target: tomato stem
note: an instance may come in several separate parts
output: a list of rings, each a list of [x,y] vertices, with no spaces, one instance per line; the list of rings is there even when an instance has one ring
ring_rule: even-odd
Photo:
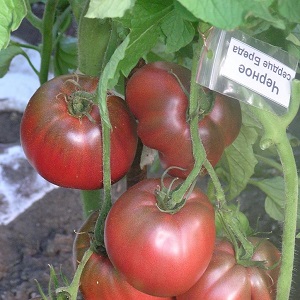
[[[26,18],[30,23],[33,26],[41,32],[42,32],[42,20],[33,13],[31,8],[31,4],[29,0],[25,0],[25,4],[27,9],[27,13]]]
[[[97,189],[99,190],[81,190],[81,197],[83,208],[83,212],[84,218],[86,218],[94,211],[99,210],[101,206],[101,202],[102,196],[101,190]]]
[[[58,3],[58,0],[48,0],[50,1],[46,1],[44,12],[43,20],[42,33],[42,37],[41,60],[41,65],[40,69],[39,78],[40,84],[41,84],[45,83],[48,79],[49,68],[51,57],[53,46],[53,31],[52,33],[54,21],[55,19],[56,7]]]
[[[80,72],[93,76],[100,76],[101,72],[102,72],[104,67],[109,60],[113,52],[117,45],[117,35],[116,28],[111,19],[107,19],[103,20],[96,18],[93,19],[85,17],[89,4],[88,0],[85,7],[82,12],[79,22],[78,27],[78,68]]]
[[[284,215],[284,223],[282,241],[282,260],[277,288],[277,300],[285,300],[289,298],[292,280],[292,276],[294,259],[295,243],[297,216],[298,190],[298,179],[297,168],[292,148],[286,133],[287,128],[298,112],[300,101],[300,81],[294,79],[292,86],[292,97],[290,106],[288,112],[283,116],[279,116],[252,106],[249,107],[250,111],[254,113],[264,127],[264,134],[260,143],[262,149],[266,149],[269,145],[274,144],[276,148],[281,161],[285,185],[285,189],[286,199]]]
[[[188,118],[190,122],[190,131],[192,143],[192,147],[193,155],[195,160],[194,167],[186,179],[178,190],[173,193],[173,199],[176,204],[180,203],[188,190],[192,185],[195,181],[201,170],[202,165],[206,159],[206,154],[203,145],[199,136],[198,121],[198,115],[195,113],[199,107],[199,97],[201,100],[201,95],[204,94],[203,88],[196,82],[196,78],[201,47],[201,43],[197,43],[194,53],[193,57],[191,77],[190,91],[189,104],[188,114]]]
[[[84,254],[84,255],[76,270],[75,274],[72,281],[70,285],[66,287],[61,287],[56,289],[56,293],[57,295],[62,294],[62,295],[66,294],[68,295],[67,299],[72,300],[76,300],[77,298],[81,275],[87,262],[93,253],[92,249],[88,249]]]

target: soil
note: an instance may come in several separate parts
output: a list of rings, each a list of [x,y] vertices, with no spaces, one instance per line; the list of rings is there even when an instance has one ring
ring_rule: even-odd
[[[9,224],[0,226],[0,300],[22,300],[33,299],[39,295],[36,279],[46,292],[49,280],[49,269],[48,265],[52,265],[57,273],[61,272],[70,280],[74,273],[72,262],[72,246],[76,231],[81,225],[83,221],[80,192],[76,190],[58,188],[48,193]],[[248,217],[252,226],[257,228],[261,232],[268,232],[268,236],[272,242],[280,248],[280,244],[282,229],[279,223],[269,218],[264,209],[263,203],[264,195],[255,189],[248,187],[239,198],[242,210]],[[18,112],[10,111],[0,113],[0,146],[19,144],[19,124],[22,115]],[[294,273],[293,291],[290,300],[296,299],[300,292],[300,260],[298,254],[300,250],[300,238],[297,242],[296,259]],[[15,35],[24,39],[28,38],[32,42],[37,42],[39,36],[28,27],[25,21]],[[294,122],[293,127],[298,134],[299,122]],[[31,168],[29,164],[24,169],[25,171]]]

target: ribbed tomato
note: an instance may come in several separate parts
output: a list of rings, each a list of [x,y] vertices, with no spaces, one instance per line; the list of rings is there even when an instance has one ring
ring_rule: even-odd
[[[101,122],[98,106],[93,103],[95,90],[98,83],[98,78],[81,75],[64,75],[55,78],[45,83],[37,90],[29,101],[23,116],[21,124],[21,143],[28,160],[41,176],[52,183],[64,187],[89,190],[102,188],[103,184],[102,151]],[[111,176],[112,182],[119,180],[127,173],[133,161],[137,144],[136,124],[124,101],[119,97],[112,95],[108,95],[107,102],[112,129],[111,134]]]
[[[143,300],[170,300],[173,298],[164,298],[148,295],[141,292],[132,287],[125,279],[114,267],[106,255],[102,254],[93,253],[84,268],[80,282],[80,290],[85,300]],[[74,242],[73,249],[73,259],[74,267],[76,268],[78,263],[82,258],[85,252],[90,245],[90,235],[93,231],[98,216],[98,212],[93,212],[79,230]]]
[[[112,207],[106,219],[104,233],[107,253],[112,263],[125,277],[127,281],[142,292],[163,297],[168,297],[183,293],[193,286],[204,272],[210,261],[214,246],[215,236],[214,209],[207,197],[200,189],[196,188],[187,196],[186,202],[180,210],[174,213],[165,212],[159,209],[156,196],[161,187],[160,179],[146,179],[133,186],[121,195]],[[174,178],[164,178],[164,186],[169,188]],[[183,181],[177,180],[170,189],[174,188]]]
[[[189,125],[187,119],[188,97],[186,92],[189,92],[191,75],[189,70],[173,63],[165,62],[154,62],[146,65],[136,71],[129,80],[126,87],[126,101],[130,109],[138,120],[138,134],[144,144],[149,147],[158,150],[162,166],[166,168],[173,166],[185,169],[185,171],[174,169],[169,170],[169,174],[173,176],[186,177],[194,166],[194,161],[192,153],[192,146]],[[239,133],[241,125],[241,111],[239,101],[229,98],[220,94],[216,94],[213,108],[206,114],[200,114],[199,123],[199,133],[209,161],[214,167],[220,159],[225,148],[233,142]]]
[[[254,237],[248,238],[256,248],[252,260],[263,263],[263,267],[255,266],[251,266],[245,267],[237,263],[234,250],[232,244],[226,240],[217,240],[213,256],[208,267],[198,282],[188,291],[182,295],[176,297],[177,300],[241,300],[272,300],[276,298],[276,288],[279,271],[280,252],[272,243],[265,239]]]

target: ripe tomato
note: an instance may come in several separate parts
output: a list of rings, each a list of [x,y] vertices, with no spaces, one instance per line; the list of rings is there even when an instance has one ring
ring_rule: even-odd
[[[128,81],[126,89],[126,100],[130,109],[138,120],[138,134],[144,144],[149,147],[159,151],[160,159],[163,167],[177,166],[187,170],[170,169],[169,174],[173,176],[185,177],[189,174],[194,165],[189,125],[186,117],[188,105],[188,96],[183,92],[182,86],[189,92],[191,74],[189,70],[173,63],[165,62],[156,62],[144,66],[136,71]],[[220,159],[225,148],[233,142],[239,133],[241,125],[241,109],[238,101],[227,97],[220,94],[216,94],[214,105],[211,111],[199,119],[199,133],[209,161],[214,167]]]
[[[213,256],[207,269],[197,283],[188,291],[182,295],[176,297],[177,300],[207,300],[270,300],[276,298],[276,286],[279,273],[279,266],[273,269],[272,268],[280,259],[280,252],[272,243],[265,239],[254,237],[248,239],[257,247],[252,258],[253,261],[258,261],[265,262],[265,267],[270,269],[264,269],[254,266],[247,267],[237,264],[232,244],[225,240],[217,240]]]
[[[206,195],[197,188],[193,190],[182,209],[173,214],[163,212],[157,208],[156,191],[160,184],[160,179],[146,179],[128,189],[115,203],[108,214],[105,225],[104,233],[106,249],[109,257],[114,266],[125,276],[126,280],[136,288],[145,293],[163,297],[173,296],[185,292],[195,284],[207,267],[213,252],[215,237],[214,210]],[[173,178],[164,178],[164,186],[169,187]],[[182,181],[176,180],[175,186]]]
[[[87,92],[94,93],[99,79],[82,75],[64,75],[55,78],[42,85],[31,98],[24,113],[21,123],[21,143],[29,161],[39,174],[49,181],[60,186],[79,189],[97,189],[103,187],[101,122],[98,106],[92,103]],[[106,98],[112,127],[111,136],[111,178],[114,183],[125,175],[130,167],[134,158],[137,144],[136,124],[125,103],[121,98],[111,95]],[[84,97],[86,101],[81,102]],[[74,115],[77,110],[77,116]]]
[[[112,265],[108,257],[102,254],[93,253],[85,266],[81,277],[80,290],[85,300],[131,300],[152,300],[167,299],[171,300],[171,298],[165,298],[157,297],[145,294],[133,288],[117,270]],[[98,216],[98,212],[93,212],[80,229],[79,232],[74,241],[73,250],[73,262],[76,269],[77,263],[81,260],[85,252],[90,245],[90,237],[89,233],[93,231]]]

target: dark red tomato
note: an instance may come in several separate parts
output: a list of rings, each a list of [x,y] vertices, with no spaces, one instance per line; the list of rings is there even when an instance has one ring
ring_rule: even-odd
[[[173,63],[165,62],[156,62],[144,66],[136,71],[128,81],[126,89],[126,100],[130,109],[138,120],[138,134],[144,144],[149,147],[159,151],[160,159],[163,167],[177,166],[187,170],[184,172],[174,168],[168,172],[173,176],[185,177],[189,174],[194,165],[189,126],[186,117],[188,106],[188,98],[184,92],[179,82],[189,92],[191,75],[189,70]],[[214,105],[211,111],[199,120],[199,133],[206,151],[208,159],[214,167],[220,159],[225,148],[233,142],[239,133],[241,125],[241,111],[239,101],[217,94]]]
[[[265,262],[265,267],[270,268],[269,270],[253,266],[247,267],[237,264],[232,244],[228,241],[222,240],[217,241],[212,259],[207,269],[199,280],[189,291],[182,295],[176,297],[177,300],[207,300],[270,300],[276,298],[276,288],[279,271],[279,265],[272,270],[272,266],[276,266],[280,259],[280,252],[272,243],[265,239],[255,238],[248,238],[257,248],[252,258],[253,261],[260,261]]]
[[[28,160],[41,176],[53,183],[60,186],[79,189],[97,189],[103,186],[102,150],[101,123],[98,106],[92,103],[88,92],[94,93],[99,79],[81,75],[64,75],[55,78],[42,85],[31,98],[24,113],[21,124],[21,143]],[[116,96],[111,95],[106,98],[112,127],[111,136],[111,173],[112,183],[118,180],[126,174],[132,163],[135,154],[137,142],[136,124],[125,103],[122,99]]]
[[[113,266],[107,256],[94,253],[90,258],[85,266],[81,277],[80,286],[80,290],[85,300],[142,300],[153,300],[166,299],[170,300],[173,298],[166,298],[156,297],[142,293],[131,286],[125,279]],[[95,212],[89,217],[80,229],[75,239],[73,247],[73,254],[74,266],[76,267],[78,262],[82,259],[84,253],[90,245],[90,234],[93,230],[98,216],[98,212]]]
[[[163,212],[157,208],[156,191],[160,185],[160,179],[146,179],[133,186],[123,194],[115,203],[111,209],[106,220],[104,233],[106,249],[109,257],[114,266],[123,274],[128,282],[140,291],[150,294],[163,297],[173,296],[184,292],[194,285],[203,273],[208,265],[213,251],[215,238],[214,210],[206,195],[200,190],[195,188],[187,200],[183,208],[173,214]],[[169,188],[172,178],[165,178],[164,185]],[[177,180],[174,187],[182,181]]]

